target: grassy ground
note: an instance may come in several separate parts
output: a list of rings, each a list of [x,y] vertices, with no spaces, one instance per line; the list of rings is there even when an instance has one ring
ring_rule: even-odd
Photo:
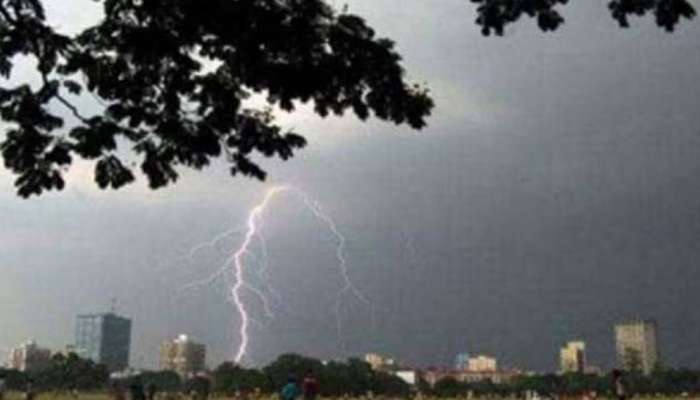
[[[80,393],[76,396],[65,393],[40,393],[33,400],[113,400],[113,397],[106,393]],[[700,397],[650,397],[648,398],[636,398],[632,400],[700,400]],[[23,393],[11,392],[6,394],[2,400],[24,400]],[[189,396],[180,396],[167,398],[168,396],[158,396],[159,400],[189,400]],[[263,396],[257,399],[251,398],[245,400],[277,400],[277,396]],[[361,398],[321,399],[324,400],[370,400],[365,397]],[[232,398],[228,398],[211,396],[209,400],[235,400]],[[437,399],[423,396],[422,400],[439,400]],[[375,397],[374,400],[392,400],[382,397]],[[514,398],[502,398],[501,400],[518,400]],[[465,399],[438,399],[441,400],[467,400]],[[608,400],[599,396],[598,400]],[[567,398],[567,400],[572,400],[575,398]],[[494,400],[494,398],[489,398],[490,400]]]
[[[80,393],[77,398],[74,396],[67,394],[51,393],[39,393],[33,400],[113,400],[110,396],[105,393]],[[24,397],[22,393],[14,392],[10,392],[5,395],[3,400],[24,400]]]

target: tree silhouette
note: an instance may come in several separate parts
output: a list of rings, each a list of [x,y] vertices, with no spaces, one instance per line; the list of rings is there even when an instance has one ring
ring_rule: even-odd
[[[555,31],[565,20],[558,8],[571,2],[568,0],[470,0],[477,5],[477,16],[476,23],[480,26],[484,35],[496,34],[503,35],[505,26],[514,23],[524,16],[536,19],[539,28],[544,31]],[[692,19],[695,15],[695,10],[688,0],[608,0],[608,7],[612,16],[622,28],[630,27],[629,16],[644,16],[648,14],[654,14],[657,25],[671,33],[683,18]]]
[[[65,355],[59,353],[53,356],[48,366],[42,370],[36,371],[28,374],[28,376],[37,388],[44,390],[95,390],[105,388],[110,377],[107,367],[101,364],[97,364],[90,360],[83,359],[73,353]]]
[[[225,159],[232,173],[264,179],[266,175],[258,163],[261,156],[288,159],[307,142],[297,132],[285,132],[274,120],[273,109],[291,112],[301,103],[311,103],[318,116],[342,115],[349,110],[362,120],[373,117],[418,129],[423,128],[434,104],[426,88],[406,82],[400,58],[391,40],[379,37],[361,17],[345,12],[338,13],[324,0],[100,0],[105,16],[97,24],[71,36],[57,32],[47,24],[41,0],[0,0],[0,77],[10,79],[19,56],[36,61],[38,86],[25,81],[0,85],[0,115],[6,135],[0,146],[6,168],[18,176],[15,183],[19,195],[26,197],[65,187],[64,174],[76,158],[94,162],[97,186],[116,189],[135,181],[134,168],[140,168],[154,190],[176,181],[181,168],[204,169],[215,159]],[[569,0],[470,0],[477,5],[477,23],[485,34],[503,34],[505,26],[525,16],[536,18],[541,30],[553,31],[565,21],[558,9]],[[610,0],[611,15],[625,28],[630,15],[654,14],[658,25],[671,32],[682,18],[691,19],[696,12],[687,0]],[[97,110],[76,105],[77,98],[87,92],[97,99]],[[250,99],[264,98],[264,107],[251,107]]]
[[[274,390],[271,386],[269,380],[265,374],[259,370],[255,369],[246,369],[234,364],[230,362],[225,362],[220,365],[212,372],[213,386],[213,391],[219,393],[234,394],[237,392],[249,392],[259,390],[266,392],[270,392]]]
[[[300,379],[309,371],[320,381],[320,394],[327,397],[339,397],[345,395],[363,396],[370,392],[378,395],[397,396],[407,396],[410,392],[410,387],[398,377],[382,372],[372,370],[371,366],[365,362],[357,359],[349,359],[345,361],[332,361],[323,363],[316,359],[293,354],[284,354],[262,369],[269,382],[269,388],[274,391],[284,386],[290,376]]]
[[[41,0],[0,0],[0,75],[10,78],[17,55],[35,58],[41,83],[37,89],[25,81],[14,87],[0,87],[0,116],[8,126],[1,148],[6,167],[19,176],[15,182],[20,196],[25,197],[64,187],[63,174],[75,157],[95,162],[95,180],[101,188],[119,188],[135,180],[132,168],[138,164],[154,190],[177,180],[177,166],[201,169],[220,156],[225,158],[233,175],[241,174],[263,179],[266,174],[253,158],[257,155],[287,159],[306,143],[301,135],[284,131],[273,121],[272,106],[291,113],[299,103],[311,102],[319,116],[341,115],[349,109],[362,120],[373,117],[422,129],[433,105],[426,89],[406,83],[400,57],[391,40],[379,38],[361,17],[346,13],[337,14],[324,0],[103,0],[104,20],[74,36],[61,35],[47,25]],[[74,104],[75,97],[86,90],[99,99],[102,109],[92,115]],[[245,104],[253,95],[263,96],[268,107],[254,108]],[[55,106],[61,106],[70,113],[70,118],[59,115]]]

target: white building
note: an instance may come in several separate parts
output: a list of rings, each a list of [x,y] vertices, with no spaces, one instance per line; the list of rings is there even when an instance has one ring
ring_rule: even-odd
[[[52,354],[50,350],[39,347],[34,341],[28,341],[11,350],[8,359],[8,366],[10,369],[14,369],[25,372],[37,371],[48,367],[51,359]]]
[[[408,384],[413,386],[417,384],[419,382],[420,376],[418,372],[413,370],[400,370],[395,373],[396,376],[401,379]]]
[[[365,361],[370,365],[372,369],[378,371],[395,369],[396,365],[394,360],[390,358],[386,358],[378,354],[374,353],[369,353],[365,355]]]
[[[468,358],[468,371],[475,372],[490,372],[497,371],[497,362],[496,358],[484,355],[477,355],[479,356]]]
[[[657,339],[657,325],[655,321],[646,320],[634,320],[618,324],[615,327],[616,349],[619,366],[627,371],[638,367],[645,374],[650,374],[656,366],[659,361],[659,353]]]
[[[560,369],[562,373],[568,373],[572,372],[577,373],[582,373],[586,372],[586,365],[585,352],[586,346],[583,341],[573,341],[567,343],[560,351]]]
[[[188,377],[203,371],[206,369],[206,346],[192,341],[187,335],[179,335],[176,339],[162,343],[160,350],[160,368],[164,370],[169,370],[177,372],[181,377]]]

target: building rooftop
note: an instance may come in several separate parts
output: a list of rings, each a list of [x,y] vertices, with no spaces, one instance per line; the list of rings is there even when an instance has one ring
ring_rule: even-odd
[[[657,323],[655,319],[633,318],[629,318],[631,319],[624,320],[619,322],[614,325],[618,326],[633,325],[640,324],[646,324],[657,325]]]
[[[78,317],[82,317],[86,318],[93,317],[104,317],[109,316],[119,318],[127,318],[122,316],[118,315],[113,312],[105,312],[101,313],[92,313],[78,314]]]

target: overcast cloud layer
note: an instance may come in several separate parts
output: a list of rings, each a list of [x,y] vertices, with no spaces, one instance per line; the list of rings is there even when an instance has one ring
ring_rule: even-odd
[[[216,271],[241,236],[183,257],[194,246],[243,222],[250,207],[275,183],[295,184],[320,201],[345,234],[352,279],[377,306],[373,311],[348,295],[342,307],[344,352],[339,346],[333,309],[341,281],[336,267],[333,239],[294,196],[279,197],[265,215],[270,281],[279,291],[275,319],[264,318],[252,328],[251,362],[266,362],[281,352],[294,351],[324,358],[379,351],[415,365],[449,364],[457,351],[492,353],[509,365],[553,370],[559,345],[572,338],[588,341],[590,361],[605,367],[613,365],[613,322],[635,316],[659,320],[662,356],[669,364],[700,367],[700,287],[700,181],[700,82],[700,28],[695,20],[671,36],[653,26],[653,21],[634,21],[635,29],[618,30],[601,0],[580,2],[565,9],[567,24],[555,34],[541,34],[528,21],[510,29],[505,38],[481,38],[468,0],[352,0],[349,9],[366,17],[381,34],[396,39],[411,79],[429,83],[438,106],[429,128],[419,134],[376,122],[364,124],[351,118],[321,120],[305,111],[282,120],[310,138],[310,147],[289,163],[266,163],[272,177],[266,184],[228,177],[223,169],[185,175],[176,187],[153,193],[142,183],[114,194],[94,190],[88,165],[78,165],[65,192],[27,201],[14,198],[10,173],[0,171],[0,352],[30,337],[57,349],[72,341],[75,314],[105,310],[116,296],[120,312],[134,319],[132,362],[138,366],[155,366],[159,341],[184,332],[209,345],[212,365],[231,356],[239,321],[228,303],[223,282],[186,292],[177,290]],[[63,30],[72,31],[99,15],[93,1],[50,0],[50,16]],[[247,296],[255,313],[262,314],[262,304]]]

